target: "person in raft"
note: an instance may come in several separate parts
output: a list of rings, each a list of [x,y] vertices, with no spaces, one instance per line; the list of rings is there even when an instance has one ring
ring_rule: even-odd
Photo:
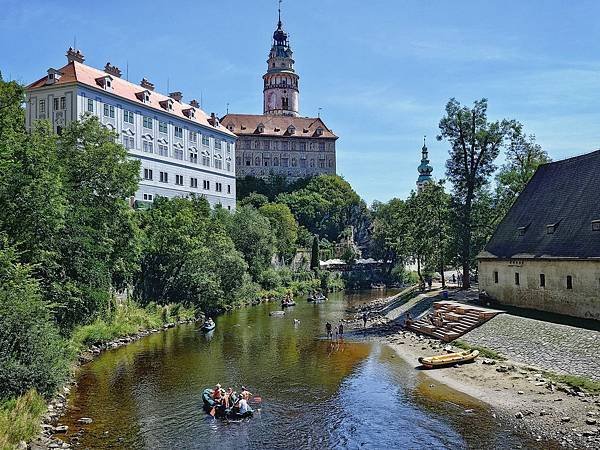
[[[326,322],[325,329],[326,327],[326,330],[327,338],[330,339],[332,338],[332,326],[330,322]]]
[[[215,402],[219,404],[223,402],[225,392],[221,387],[221,385],[217,383],[212,393],[212,397]]]

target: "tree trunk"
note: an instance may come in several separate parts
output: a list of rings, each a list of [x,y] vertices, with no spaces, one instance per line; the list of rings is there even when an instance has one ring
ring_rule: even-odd
[[[464,213],[464,220],[463,224],[464,230],[462,246],[463,246],[462,257],[463,279],[462,288],[466,290],[470,288],[470,255],[472,231],[471,214],[473,194],[472,188],[468,188],[467,195],[465,202]]]

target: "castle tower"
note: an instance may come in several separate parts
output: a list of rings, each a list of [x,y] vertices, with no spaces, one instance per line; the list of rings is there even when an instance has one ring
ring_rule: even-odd
[[[264,114],[269,115],[279,115],[298,116],[299,112],[299,76],[295,73],[294,66],[293,53],[289,44],[288,35],[283,29],[281,18],[281,11],[279,8],[279,19],[277,27],[273,35],[273,43],[269,55],[267,72],[263,75],[264,85]]]
[[[424,141],[422,149],[422,157],[420,165],[418,167],[419,176],[416,184],[418,191],[422,190],[425,184],[433,181],[431,174],[434,168],[429,164],[428,154],[428,150],[425,141],[425,136]]]

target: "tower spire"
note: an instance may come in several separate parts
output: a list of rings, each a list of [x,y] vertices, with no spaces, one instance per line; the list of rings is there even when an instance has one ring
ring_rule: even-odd
[[[420,165],[418,167],[419,176],[416,184],[417,184],[418,191],[422,190],[425,184],[432,181],[432,177],[431,174],[434,168],[429,164],[428,151],[426,144],[426,136],[423,137],[422,157]]]
[[[281,6],[282,0],[278,0],[278,28],[280,28],[282,27],[281,16]]]

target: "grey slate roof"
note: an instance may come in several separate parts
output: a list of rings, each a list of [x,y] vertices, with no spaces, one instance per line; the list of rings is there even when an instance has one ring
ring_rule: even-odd
[[[519,256],[565,258],[600,258],[600,231],[592,231],[592,220],[600,220],[600,150],[588,154],[542,165],[536,172],[496,230],[480,257],[510,258]],[[547,234],[547,225],[557,224],[553,234]],[[520,227],[525,227],[525,233],[521,235]]]

